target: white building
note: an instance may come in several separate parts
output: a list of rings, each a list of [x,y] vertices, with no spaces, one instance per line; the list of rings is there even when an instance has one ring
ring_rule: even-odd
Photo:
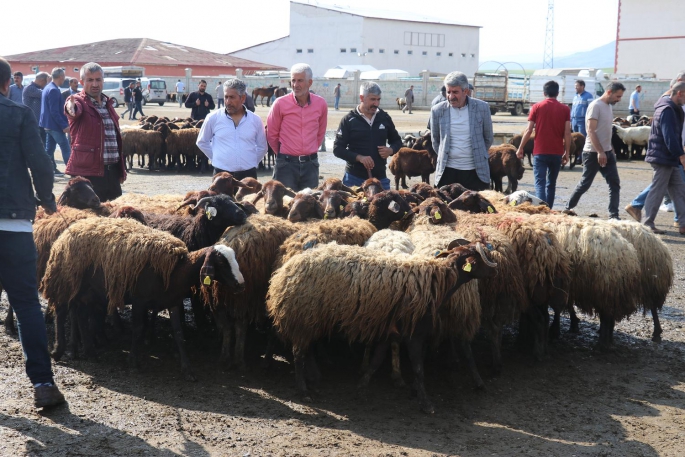
[[[309,4],[290,1],[290,34],[285,37],[233,52],[229,55],[249,59],[253,59],[287,67],[300,62],[308,63],[312,68],[315,76],[321,76],[329,69],[341,65],[371,65],[378,69],[402,69],[417,77],[422,70],[441,73],[458,70],[472,76],[477,69],[479,60],[479,26],[466,25],[442,19],[425,17],[419,13],[412,13],[354,8],[336,5]]]
[[[685,35],[682,28],[685,23],[685,3],[681,0],[652,0],[646,3],[639,0],[619,0],[615,68],[616,73],[634,74],[645,73],[656,73],[657,78],[664,79],[674,78],[678,72],[685,69]]]

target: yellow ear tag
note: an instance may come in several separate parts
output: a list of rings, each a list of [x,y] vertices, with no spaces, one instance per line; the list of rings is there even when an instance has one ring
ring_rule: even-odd
[[[488,206],[488,208],[487,208],[489,213],[494,213],[494,208],[492,206]]]
[[[328,214],[324,214],[324,219],[328,219]]]
[[[434,214],[435,219],[440,220],[442,217],[440,212],[439,211]]]
[[[212,280],[211,279],[209,276],[205,276],[204,281],[203,279],[203,284],[206,285],[211,285]]]
[[[516,200],[512,200],[510,203],[510,206],[516,206]]]
[[[344,210],[344,206],[342,205],[340,205],[339,210],[342,211]]]
[[[465,263],[462,268],[464,271],[469,272],[472,270],[472,267],[470,263]]]

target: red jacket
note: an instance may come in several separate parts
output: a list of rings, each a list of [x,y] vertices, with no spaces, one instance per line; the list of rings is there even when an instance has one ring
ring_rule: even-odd
[[[102,118],[97,110],[90,100],[84,90],[71,96],[75,103],[75,113],[73,117],[65,110],[69,123],[71,142],[71,155],[67,165],[65,173],[71,175],[104,177],[104,159],[103,155],[104,141],[104,127]],[[121,175],[125,181],[126,175],[125,164],[122,153],[122,141],[118,123],[119,117],[115,111],[111,100],[103,94],[107,109],[114,123],[116,133],[121,170]]]

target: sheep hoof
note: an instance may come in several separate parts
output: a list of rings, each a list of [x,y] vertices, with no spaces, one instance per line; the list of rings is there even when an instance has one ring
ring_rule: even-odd
[[[63,355],[64,355],[64,351],[60,350],[53,350],[51,353],[51,357],[56,361],[60,361]]]
[[[312,395],[308,392],[306,392],[301,394],[301,401],[304,403],[313,403],[313,400]]]
[[[661,343],[662,341],[661,335],[660,334],[658,335],[654,334],[652,338],[652,341],[656,343]]]
[[[435,414],[435,409],[433,405],[429,402],[425,402],[420,405],[420,408],[423,413],[430,414]]]

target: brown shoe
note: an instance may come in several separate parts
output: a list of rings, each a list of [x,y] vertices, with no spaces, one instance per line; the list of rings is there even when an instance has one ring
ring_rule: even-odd
[[[59,390],[55,384],[51,386],[41,386],[34,388],[34,403],[36,408],[50,407],[59,405],[65,402],[65,399],[63,395]]]
[[[624,208],[627,213],[634,219],[638,222],[642,221],[641,220],[641,210],[633,207],[633,206],[629,204]]]
[[[675,222],[674,220],[673,225],[674,227],[679,228],[680,228],[680,224],[679,222]]]

